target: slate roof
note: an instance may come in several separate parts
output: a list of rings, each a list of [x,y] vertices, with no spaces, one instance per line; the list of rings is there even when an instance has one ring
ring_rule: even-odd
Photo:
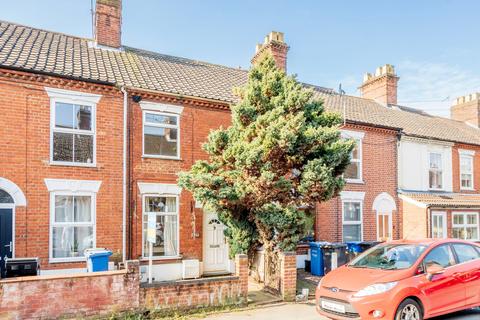
[[[216,100],[233,104],[236,100],[231,88],[243,85],[247,80],[247,71],[204,62],[161,54],[124,46],[122,51],[94,47],[90,39],[82,38],[34,28],[0,20],[0,67],[55,75],[89,81],[94,81],[135,88],[152,90],[168,93]],[[346,118],[350,121],[378,126],[398,128],[408,135],[480,145],[480,131],[463,123],[448,119],[429,115],[407,107],[397,106],[384,106],[372,100],[351,96],[340,96],[332,90],[317,86],[304,84],[313,89],[317,97],[323,98],[327,109],[343,113],[343,103],[346,107]]]
[[[406,193],[401,193],[401,197],[407,197],[430,207],[453,208],[476,208],[480,207],[480,194],[467,194],[445,193],[446,194],[438,193]]]

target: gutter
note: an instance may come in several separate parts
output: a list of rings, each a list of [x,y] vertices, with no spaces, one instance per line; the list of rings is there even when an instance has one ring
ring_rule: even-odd
[[[126,260],[126,217],[127,195],[126,193],[127,189],[127,120],[128,98],[128,94],[124,87],[121,87],[120,90],[123,94],[123,151],[122,184],[122,254],[123,262],[127,261]]]

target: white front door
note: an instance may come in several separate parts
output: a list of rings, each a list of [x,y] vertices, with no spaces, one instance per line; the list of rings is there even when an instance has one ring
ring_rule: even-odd
[[[203,267],[204,273],[215,273],[228,272],[229,261],[228,256],[228,246],[224,234],[224,230],[225,226],[218,220],[217,214],[209,212],[205,210],[204,213],[203,240],[204,244],[203,261]]]
[[[377,215],[377,237],[379,241],[388,241],[392,240],[392,218],[391,220],[392,215],[391,212],[387,213],[383,212],[379,212]]]
[[[432,238],[447,238],[447,225],[446,212],[438,211],[432,211],[431,217],[432,229]]]

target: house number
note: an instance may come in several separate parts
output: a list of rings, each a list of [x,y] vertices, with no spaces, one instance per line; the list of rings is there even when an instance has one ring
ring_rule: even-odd
[[[218,244],[216,245],[210,245],[210,248],[220,248],[220,245]]]

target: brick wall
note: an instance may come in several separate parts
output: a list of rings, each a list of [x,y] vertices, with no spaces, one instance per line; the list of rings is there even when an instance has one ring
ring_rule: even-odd
[[[143,126],[142,111],[138,103],[130,102],[131,122],[131,145],[130,158],[132,169],[131,183],[132,189],[132,235],[131,239],[132,251],[132,258],[139,258],[142,254],[142,196],[138,189],[138,182],[163,183],[176,184],[178,179],[177,172],[188,170],[197,159],[207,159],[206,153],[201,149],[201,145],[205,142],[210,131],[221,126],[226,127],[230,126],[231,115],[228,109],[226,110],[195,106],[192,101],[168,100],[167,96],[150,95],[143,97],[143,101],[166,103],[180,106],[184,108],[180,118],[180,160],[174,160],[142,157]],[[179,198],[180,204],[179,220],[180,224],[180,254],[185,258],[202,259],[202,225],[203,217],[202,210],[195,207],[192,195],[187,191],[183,190]],[[192,208],[194,212],[196,237],[193,237]]]
[[[129,310],[135,310],[139,308],[139,284],[138,261],[136,262],[129,262],[127,270],[83,274],[69,277],[51,276],[27,277],[0,281],[0,319],[50,319],[64,317],[94,316]]]
[[[81,274],[69,276],[47,276],[29,277],[0,280],[0,319],[46,319],[104,315],[126,311],[139,311],[161,309],[171,309],[206,306],[216,306],[232,304],[243,304],[247,302],[248,262],[246,255],[238,255],[236,259],[237,263],[237,273],[233,276],[204,278],[198,279],[155,283],[150,285],[146,284],[140,285],[139,261],[127,261],[127,270]]]
[[[396,169],[397,159],[397,140],[395,131],[377,129],[369,127],[348,125],[343,129],[355,131],[360,131],[365,133],[362,143],[362,167],[363,183],[349,183],[345,186],[344,191],[354,191],[365,192],[365,197],[363,203],[363,239],[367,241],[373,240],[377,240],[377,232],[376,213],[373,209],[373,202],[378,195],[385,192],[394,198],[396,203],[397,211],[392,212],[393,238],[399,238],[402,227],[398,211],[399,202],[397,198],[397,173]],[[342,202],[339,196],[320,204],[316,205],[316,215],[315,234],[316,240],[331,241],[342,241]]]
[[[42,269],[84,267],[85,263],[68,263],[48,264],[49,252],[50,203],[49,193],[44,182],[44,178],[86,180],[101,180],[102,184],[96,198],[96,243],[98,247],[106,247],[115,251],[122,249],[122,149],[123,97],[119,91],[110,87],[43,76],[27,76],[23,73],[9,72],[10,76],[6,77],[4,72],[0,72],[0,99],[4,111],[0,119],[0,135],[4,140],[0,154],[0,176],[14,182],[26,196],[27,206],[15,208],[15,257],[40,256]],[[96,167],[82,167],[50,165],[50,100],[45,90],[45,86],[75,91],[92,93],[102,95],[96,110],[96,127],[97,163]],[[11,79],[12,73],[17,78]]]
[[[427,209],[425,208],[419,207],[416,205],[404,200],[401,200],[401,209],[403,213],[403,237],[407,239],[423,238],[428,237],[428,232]]]
[[[294,301],[296,296],[296,283],[297,279],[296,256],[296,252],[285,252],[279,254],[280,262],[281,294],[284,301]]]

